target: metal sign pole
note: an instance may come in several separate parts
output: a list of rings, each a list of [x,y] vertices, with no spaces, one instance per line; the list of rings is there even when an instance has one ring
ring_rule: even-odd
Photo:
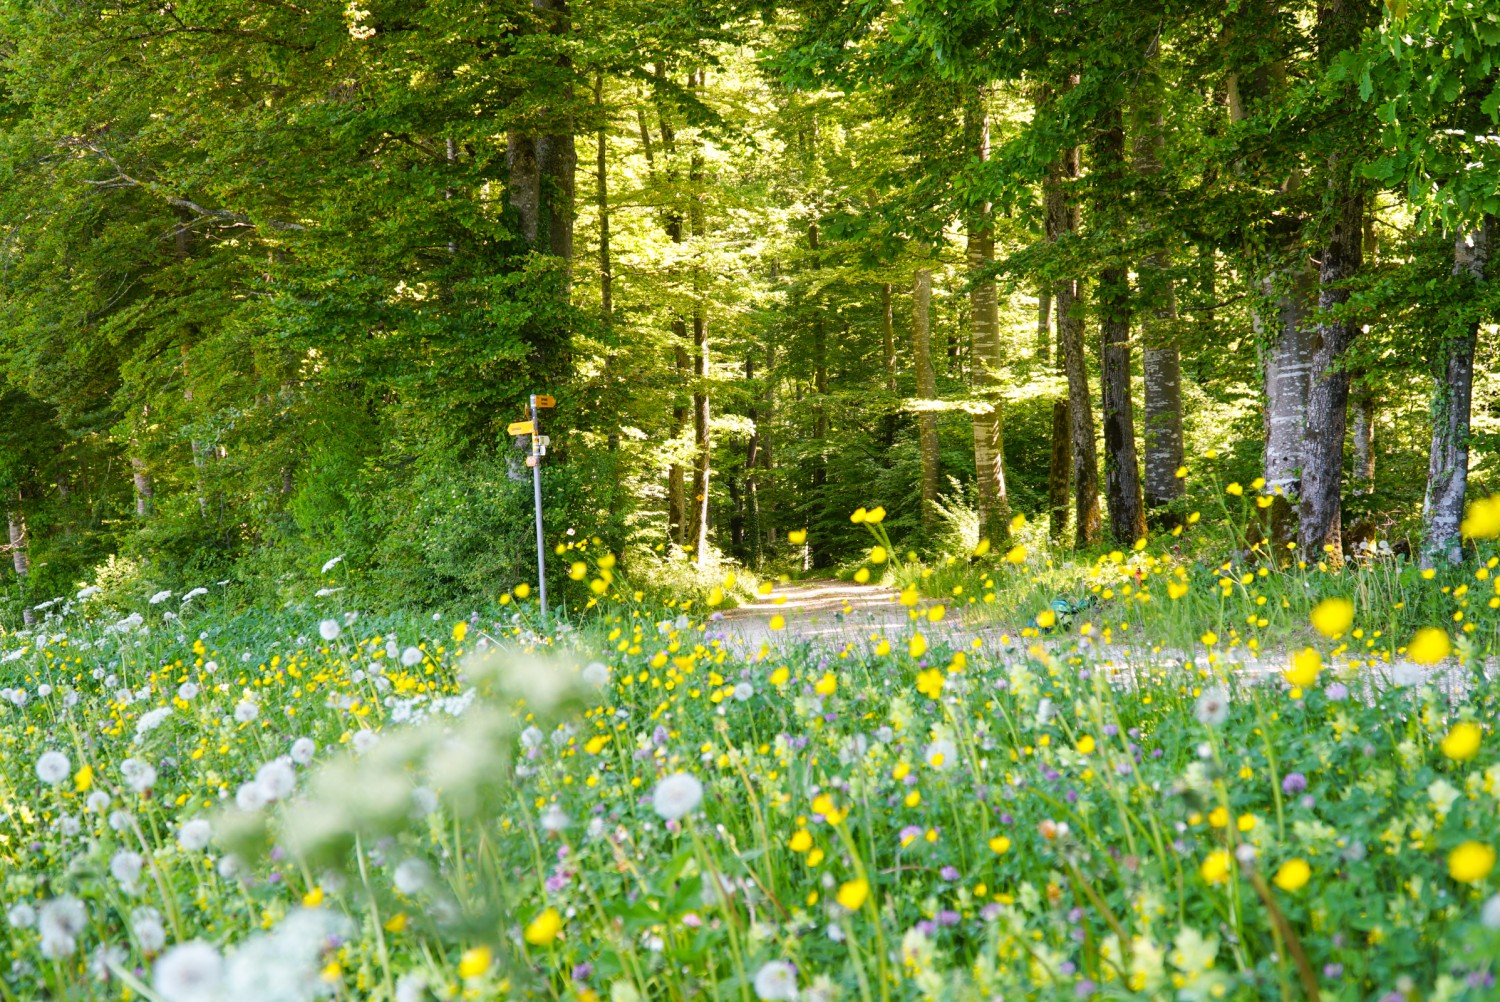
[[[532,459],[535,511],[536,541],[538,565],[538,585],[540,609],[543,619],[547,614],[547,596],[545,574],[545,552],[543,522],[541,481],[541,456],[534,447]],[[537,404],[537,396],[533,394],[530,398],[530,409],[533,428],[533,442],[540,433],[539,412]]]

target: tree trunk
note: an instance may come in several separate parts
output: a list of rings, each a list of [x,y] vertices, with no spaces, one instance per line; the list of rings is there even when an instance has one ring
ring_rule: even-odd
[[[994,240],[990,203],[982,204],[967,223],[967,261],[970,273],[970,307],[972,339],[972,382],[977,395],[990,409],[972,414],[972,426],[980,536],[998,542],[1008,540],[1010,514],[1004,472],[1002,373],[1005,359],[1000,340],[997,287],[992,277],[979,277],[993,262]],[[965,110],[966,147],[973,151],[981,165],[990,159],[990,124],[985,104],[988,88],[982,87],[970,91]]]
[[[1376,465],[1374,446],[1374,430],[1376,407],[1374,396],[1367,379],[1361,378],[1351,386],[1351,400],[1353,413],[1351,433],[1354,462],[1354,481],[1353,493],[1360,495],[1372,493],[1375,485]]]
[[[829,390],[825,314],[820,302],[816,298],[813,303],[813,343],[814,389],[818,397],[814,405],[814,436],[819,449],[813,473],[813,488],[820,493],[828,482]],[[817,222],[812,222],[807,229],[811,254],[811,267],[814,272],[820,270],[820,232]],[[819,565],[826,559],[826,550],[820,541],[807,550],[810,560]]]
[[[613,281],[610,239],[610,218],[607,171],[607,121],[604,103],[604,80],[602,74],[596,74],[594,88],[596,112],[600,118],[596,136],[596,186],[599,223],[599,255],[601,306],[603,318],[606,325],[612,324],[613,315]]]
[[[571,106],[573,95],[571,79],[571,58],[565,54],[558,56],[557,65],[568,82],[564,84],[559,103],[563,110],[550,132],[537,138],[535,144],[537,167],[540,179],[540,207],[544,216],[548,252],[563,260],[565,273],[570,275],[573,256],[575,200],[575,181],[577,158]],[[568,0],[533,0],[533,9],[543,13],[549,34],[564,40],[573,33]]]
[[[1347,303],[1350,294],[1344,284],[1359,271],[1362,258],[1363,199],[1341,163],[1333,163],[1336,219],[1320,265],[1318,306],[1325,318],[1315,326],[1317,342],[1312,358],[1312,374],[1307,403],[1299,516],[1299,544],[1309,559],[1326,559],[1335,566],[1341,563],[1341,498],[1349,375],[1342,362],[1360,327],[1352,319],[1327,316]]]
[[[1270,537],[1279,554],[1297,535],[1297,510],[1304,464],[1304,441],[1316,335],[1309,322],[1317,275],[1304,263],[1298,263],[1291,271],[1263,283],[1267,296],[1275,295],[1277,310],[1275,333],[1265,359],[1266,439],[1264,463],[1265,494],[1272,497]],[[1258,314],[1254,317],[1257,328],[1265,326]],[[1284,284],[1280,291],[1274,291],[1277,282]]]
[[[1035,354],[1036,359],[1044,363],[1050,362],[1052,358],[1052,345],[1054,336],[1051,311],[1052,307],[1052,299],[1051,290],[1044,286],[1038,290],[1038,303]]]
[[[1084,349],[1084,320],[1077,279],[1064,279],[1055,284],[1054,297],[1057,304],[1059,336],[1063,368],[1068,382],[1068,420],[1073,483],[1075,495],[1075,544],[1081,548],[1099,540],[1102,522],[1098,499],[1098,471],[1091,402]],[[1064,185],[1079,175],[1079,150],[1075,147],[1065,150],[1051,166],[1045,186],[1046,222],[1049,238],[1055,240],[1076,232],[1079,224],[1078,208],[1069,199]],[[1057,457],[1060,451],[1054,442],[1053,456]]]
[[[27,587],[30,567],[29,550],[29,538],[23,513],[12,510],[9,514],[9,536],[13,565],[17,577],[23,605],[22,613],[24,626],[29,629],[35,625],[35,617],[30,600],[31,596]]]
[[[886,391],[894,398],[897,393],[898,386],[896,378],[892,289],[891,282],[881,283],[882,337],[882,354]],[[882,419],[883,438],[886,449],[893,448],[897,424],[897,413],[894,400]]]
[[[533,137],[512,130],[507,135],[508,202],[517,213],[521,235],[528,245],[535,245],[538,234],[541,204],[540,199],[541,180],[539,170],[536,143]]]
[[[1449,334],[1443,342],[1432,402],[1432,429],[1427,486],[1423,512],[1424,534],[1422,550],[1422,565],[1429,568],[1442,558],[1453,564],[1460,562],[1462,541],[1460,533],[1467,484],[1470,414],[1474,360],[1481,317],[1471,315],[1456,333]],[[1453,275],[1471,288],[1485,282],[1497,226],[1495,217],[1486,215],[1478,228],[1461,234],[1455,239]]]
[[[694,341],[694,378],[693,413],[695,448],[695,461],[692,492],[692,505],[689,523],[689,544],[693,547],[697,563],[703,566],[708,545],[710,464],[711,457],[710,408],[708,389],[708,360],[709,352],[706,318],[700,305],[693,319]]]
[[[686,546],[688,541],[685,522],[686,512],[684,471],[680,462],[674,459],[669,468],[668,503],[669,535],[678,546]],[[685,321],[677,319],[672,322],[674,362],[679,381],[685,383],[692,368],[684,344],[687,335]],[[688,416],[688,408],[682,397],[674,403],[673,413],[672,438],[674,452],[685,427]]]
[[[141,518],[148,518],[152,513],[154,493],[154,482],[143,460],[133,456],[130,460],[136,499],[136,508],[137,516]]]
[[[931,301],[931,270],[920,268],[913,274],[913,356],[919,401],[936,401],[936,385],[931,353],[930,307]],[[921,482],[921,508],[923,525],[930,529],[935,521],[939,474],[939,460],[936,410],[918,410],[919,447],[922,471]]]
[[[1112,537],[1119,546],[1129,546],[1146,533],[1135,434],[1132,394],[1130,330],[1132,317],[1128,271],[1122,266],[1111,263],[1100,269],[1097,296],[1102,341],[1101,362],[1102,417],[1105,452],[1105,489]],[[1093,145],[1093,171],[1107,183],[1120,183],[1126,171],[1122,110],[1116,105],[1101,116]],[[1106,191],[1095,200],[1096,228],[1107,231],[1116,229],[1114,193]]]
[[[752,565],[759,562],[761,547],[760,521],[757,476],[755,472],[758,467],[760,438],[759,412],[752,399],[747,415],[752,426],[747,440],[746,451],[743,465],[745,526],[742,542],[747,541]],[[755,378],[754,356],[746,355],[744,369],[746,385],[752,384]]]

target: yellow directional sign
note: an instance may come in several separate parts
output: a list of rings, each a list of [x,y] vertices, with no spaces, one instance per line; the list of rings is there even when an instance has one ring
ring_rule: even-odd
[[[556,404],[555,398],[550,395],[539,395],[534,396],[535,406],[540,409],[547,408],[555,408]]]
[[[534,433],[534,425],[530,420],[526,421],[514,422],[508,425],[507,434],[514,436]]]

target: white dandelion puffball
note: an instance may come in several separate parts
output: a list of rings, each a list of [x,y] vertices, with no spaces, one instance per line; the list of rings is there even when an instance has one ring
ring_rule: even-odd
[[[665,778],[659,782],[653,794],[653,806],[657,814],[666,820],[677,820],[690,813],[698,807],[702,800],[703,790],[701,782],[691,774],[679,772]]]
[[[582,680],[592,687],[601,688],[609,682],[609,668],[601,662],[595,661],[585,666],[581,673]]]
[[[540,820],[540,825],[543,830],[550,833],[560,832],[566,829],[570,823],[570,817],[556,804],[551,804]]]
[[[354,734],[352,741],[353,746],[357,754],[363,755],[373,749],[380,739],[372,729],[364,728]]]
[[[756,996],[764,1002],[791,1002],[798,997],[796,970],[791,964],[784,961],[772,961],[763,965],[756,973],[753,983]]]
[[[70,760],[64,753],[56,751],[49,751],[42,754],[36,762],[36,774],[41,781],[55,786],[67,779],[71,771]]]
[[[296,774],[289,758],[278,758],[260,767],[255,776],[255,783],[263,789],[269,800],[276,801],[287,799],[295,789]]]
[[[306,737],[301,737],[294,741],[291,747],[290,756],[293,762],[299,765],[306,765],[310,763],[316,753],[317,745],[313,739]]]
[[[12,928],[31,928],[37,923],[37,911],[30,905],[23,902],[12,906],[7,912],[7,919]]]
[[[242,724],[249,723],[256,719],[259,713],[258,705],[254,702],[249,700],[243,700],[236,705],[234,712],[234,718],[237,722]]]
[[[414,646],[409,646],[402,652],[400,660],[403,666],[408,667],[412,667],[418,664],[423,660],[424,654],[420,649]]]
[[[410,858],[398,864],[393,873],[393,882],[399,892],[408,896],[413,896],[422,890],[430,881],[431,871],[426,862],[417,858]]]
[[[1203,691],[1195,705],[1195,716],[1199,722],[1212,727],[1220,726],[1227,720],[1229,713],[1229,693],[1221,686],[1213,686]]]
[[[320,636],[326,641],[330,642],[338,639],[342,631],[340,624],[335,619],[327,619],[320,622],[319,627]]]
[[[212,827],[208,820],[199,818],[186,821],[180,826],[177,840],[180,847],[186,852],[200,852],[208,846],[212,833]]]
[[[192,941],[174,947],[157,961],[153,975],[153,987],[164,1002],[212,1002],[220,997],[223,977],[223,959],[214,947],[201,941]]]
[[[166,940],[165,930],[160,913],[155,908],[145,907],[132,912],[131,929],[137,939],[142,953],[149,955],[159,954],[165,946]]]
[[[120,850],[112,857],[109,868],[111,874],[126,893],[132,894],[136,892],[144,861],[140,854],[127,850]]]

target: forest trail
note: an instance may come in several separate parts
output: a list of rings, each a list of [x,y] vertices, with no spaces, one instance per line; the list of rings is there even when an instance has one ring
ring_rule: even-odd
[[[894,589],[829,579],[813,579],[780,586],[769,596],[758,596],[749,604],[727,611],[718,625],[725,635],[749,643],[757,643],[775,638],[783,641],[805,639],[835,644],[847,640],[865,640],[873,633],[902,628],[907,621],[906,609],[896,601],[898,593]],[[784,630],[771,631],[770,620],[778,614],[785,618]]]

